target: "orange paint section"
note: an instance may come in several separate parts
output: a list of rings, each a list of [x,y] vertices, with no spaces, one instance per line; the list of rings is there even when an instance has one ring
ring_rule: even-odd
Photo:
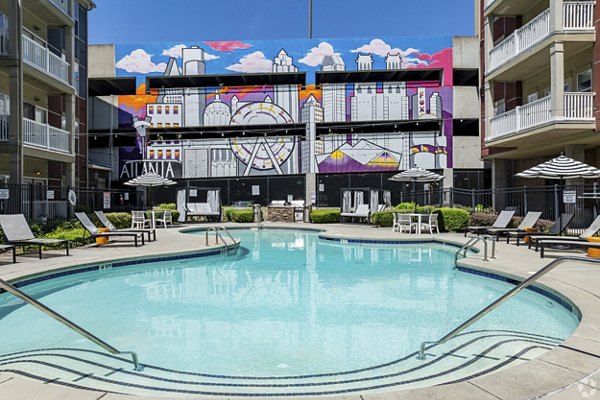
[[[119,101],[119,105],[127,106],[132,108],[135,114],[138,114],[141,108],[145,111],[146,104],[151,103],[155,103],[157,99],[157,93],[146,94],[146,86],[144,82],[138,86],[136,91],[136,95],[119,96],[118,103]]]
[[[317,89],[315,84],[310,84],[312,85],[307,85],[305,89],[300,90],[300,104],[311,96],[309,95],[313,95],[318,102],[322,103],[321,99],[322,95],[321,89]]]

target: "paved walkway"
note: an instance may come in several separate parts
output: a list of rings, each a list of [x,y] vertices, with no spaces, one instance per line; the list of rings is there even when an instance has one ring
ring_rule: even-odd
[[[574,334],[558,347],[531,361],[464,382],[428,388],[386,393],[347,396],[357,400],[402,399],[448,399],[503,399],[510,400],[540,398],[549,400],[576,399],[600,399],[600,266],[583,263],[570,262],[559,267],[541,280],[541,284],[566,296],[582,311],[583,319]],[[0,277],[8,280],[52,270],[90,263],[96,264],[111,260],[168,253],[186,252],[207,249],[203,237],[181,234],[178,229],[160,230],[157,235],[159,240],[138,248],[122,244],[113,244],[99,248],[94,245],[73,249],[70,257],[64,256],[64,251],[48,251],[45,259],[39,261],[35,255],[18,257],[18,264],[11,264],[9,255],[0,256]],[[124,400],[132,397],[107,393],[78,390],[48,383],[43,383],[8,373],[0,373],[0,399],[26,399],[30,400],[47,399],[82,399]],[[501,241],[496,248],[496,258],[487,262],[483,261],[481,253],[460,261],[465,265],[484,270],[490,270],[521,278],[529,276],[561,253],[549,252],[544,260],[524,246],[507,245]],[[326,230],[326,234],[343,238],[401,239],[406,240],[431,237],[392,233],[389,228],[381,229],[359,225],[338,224],[326,225],[295,224],[294,227],[315,228]],[[462,234],[442,234],[435,237],[441,240],[462,243],[466,241]],[[265,223],[266,228],[270,225],[283,227],[288,225]],[[211,226],[204,223],[198,227]],[[572,255],[581,255],[581,253],[568,253]]]

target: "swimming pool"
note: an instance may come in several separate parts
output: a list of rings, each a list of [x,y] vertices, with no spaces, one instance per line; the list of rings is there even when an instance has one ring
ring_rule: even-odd
[[[23,290],[120,349],[135,350],[146,367],[143,372],[132,371],[125,357],[112,357],[28,305],[23,305],[5,293],[0,295],[0,369],[47,378],[77,386],[137,394],[219,394],[223,395],[282,394],[312,395],[399,389],[446,383],[497,370],[524,359],[538,355],[557,345],[573,331],[580,320],[566,301],[526,290],[443,346],[431,349],[427,361],[416,360],[414,356],[421,342],[438,339],[512,287],[510,283],[451,269],[456,248],[434,243],[403,245],[360,243],[344,243],[319,239],[316,232],[292,230],[232,231],[243,242],[237,256],[196,257],[131,265],[110,265],[24,285]]]

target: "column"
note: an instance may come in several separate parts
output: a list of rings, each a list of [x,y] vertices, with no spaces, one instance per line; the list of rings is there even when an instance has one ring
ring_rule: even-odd
[[[489,15],[484,17],[484,43],[483,52],[484,64],[485,68],[484,75],[490,70],[490,53],[493,47],[493,16]]]
[[[492,81],[486,81],[484,84],[484,103],[485,107],[484,122],[484,144],[486,139],[493,137],[493,133],[491,127],[491,119],[494,115],[494,99],[493,88],[494,86]]]
[[[10,179],[10,184],[22,184],[23,180],[23,83],[22,56],[22,18],[20,2],[15,0],[10,2],[9,29],[9,74],[10,119],[9,120],[10,138],[8,146]],[[13,193],[11,193],[11,198],[14,198]]]
[[[315,173],[305,173],[305,205],[311,205],[312,198],[314,198],[315,204],[312,205],[316,205],[317,193],[317,179]]]
[[[75,180],[77,157],[79,150],[75,148],[76,141],[75,140],[76,106],[76,95],[65,93],[64,95],[64,100],[66,123],[66,129],[69,133],[71,154],[75,156],[74,160],[71,164],[67,164],[65,170],[65,184],[71,186],[75,185],[76,179]],[[74,55],[75,41],[74,30],[72,26],[64,26],[65,42],[65,47],[66,59],[69,64],[69,83],[73,84],[74,82],[73,76],[74,72],[75,54]]]
[[[507,173],[508,167],[509,160],[499,159],[493,159],[492,162],[492,189],[504,188],[508,187]],[[506,205],[506,200],[503,195],[494,194],[492,199],[493,203],[493,209],[496,211],[500,211],[504,209]]]
[[[550,73],[551,77],[551,114],[552,118],[564,118],[564,46],[563,42],[555,42],[550,49],[550,57],[551,69]]]
[[[563,0],[549,0],[550,18],[550,32],[557,32],[562,31],[564,26],[563,21]]]

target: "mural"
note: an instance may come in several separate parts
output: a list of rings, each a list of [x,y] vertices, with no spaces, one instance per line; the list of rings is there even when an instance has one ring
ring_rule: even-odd
[[[270,41],[211,41],[175,44],[129,44],[116,46],[117,76],[137,76],[139,95],[119,97],[119,122],[122,127],[135,126],[139,136],[137,152],[132,149],[123,150],[119,168],[119,179],[127,179],[136,171],[150,168],[170,178],[195,178],[279,174],[395,171],[417,166],[428,169],[451,168],[452,130],[452,53],[450,37],[372,38]],[[144,80],[147,75],[177,76],[234,73],[285,73],[306,71],[307,85],[278,85],[235,87],[165,88],[147,93]],[[343,71],[400,70],[438,67],[443,70],[443,81],[353,82],[315,85],[315,71]],[[146,129],[165,128],[196,127],[200,133],[203,127],[233,126],[247,127],[240,137],[216,139],[186,139],[184,132],[177,141],[158,140],[146,141]],[[369,122],[398,121],[390,132],[339,134],[333,125],[328,134],[317,135],[317,125],[322,123]],[[295,123],[306,124],[306,133],[302,136],[258,137],[251,125],[285,125]],[[439,129],[426,132],[404,131],[402,121],[437,120]]]

